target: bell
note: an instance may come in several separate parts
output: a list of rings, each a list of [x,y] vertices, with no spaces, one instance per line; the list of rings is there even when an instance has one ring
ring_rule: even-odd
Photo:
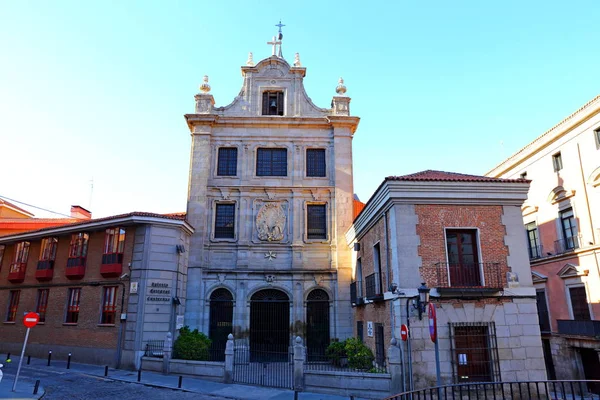
[[[270,107],[275,108],[277,107],[276,99],[271,99],[270,103]]]

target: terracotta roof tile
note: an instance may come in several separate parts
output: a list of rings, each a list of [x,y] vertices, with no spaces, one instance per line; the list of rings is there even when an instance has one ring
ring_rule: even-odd
[[[482,176],[457,173],[433,170],[426,170],[421,172],[400,176],[389,176],[384,179],[387,181],[444,181],[469,182],[504,182],[508,183],[521,182],[530,182],[525,179],[505,179]]]

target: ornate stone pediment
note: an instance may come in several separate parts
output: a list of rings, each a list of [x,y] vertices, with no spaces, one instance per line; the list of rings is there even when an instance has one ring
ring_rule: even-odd
[[[280,241],[284,239],[284,233],[286,222],[286,204],[282,202],[264,202],[261,207],[260,207],[256,216],[256,227],[258,235],[258,239],[262,241]]]
[[[552,190],[548,196],[548,201],[552,204],[554,204],[559,203],[572,197],[576,194],[574,190],[567,190],[563,187],[561,186],[557,186]]]
[[[568,263],[556,274],[559,276],[564,279],[567,278],[586,276],[590,273],[588,269],[584,269],[579,266],[569,263]]]

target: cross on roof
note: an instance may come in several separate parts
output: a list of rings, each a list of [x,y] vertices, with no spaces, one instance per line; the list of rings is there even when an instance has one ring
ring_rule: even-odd
[[[277,49],[277,45],[281,45],[282,42],[279,40],[277,40],[275,36],[273,36],[272,41],[266,43],[269,45],[272,45],[272,55],[275,56],[276,54]]]

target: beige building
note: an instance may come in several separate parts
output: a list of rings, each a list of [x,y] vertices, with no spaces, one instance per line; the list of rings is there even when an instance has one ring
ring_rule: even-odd
[[[345,242],[344,234],[351,224],[353,216],[352,139],[360,119],[349,114],[350,98],[345,96],[346,89],[341,79],[330,108],[321,108],[313,104],[304,89],[303,82],[306,72],[297,55],[291,66],[277,51],[274,43],[273,55],[255,64],[251,53],[245,66],[240,67],[243,80],[239,95],[228,106],[216,107],[206,76],[197,95],[195,113],[185,115],[192,137],[187,218],[195,229],[190,246],[185,323],[206,333],[212,338],[215,349],[224,347],[227,334],[232,333],[253,350],[287,352],[296,334],[307,339],[308,351],[323,352],[331,338],[344,338],[352,334],[349,290],[352,271],[351,254]]]
[[[523,217],[537,297],[540,322],[549,377],[560,379],[600,379],[600,232],[600,97],[599,95],[486,174],[491,177],[514,178],[524,177],[532,181],[527,200],[522,208]]]

